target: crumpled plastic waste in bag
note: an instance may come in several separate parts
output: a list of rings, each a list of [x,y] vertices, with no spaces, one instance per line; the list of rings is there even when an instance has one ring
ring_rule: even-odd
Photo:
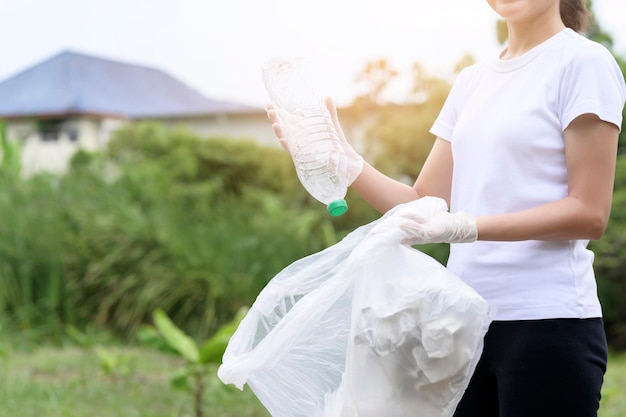
[[[380,219],[357,229],[340,242],[322,251],[294,262],[273,278],[259,295],[228,344],[217,376],[224,382],[241,388],[247,384],[273,417],[451,417],[469,381],[483,348],[483,338],[493,317],[493,311],[483,298],[434,259],[411,247],[400,244],[401,234],[397,233],[392,210]],[[428,197],[405,204],[424,211],[432,210],[439,199]]]

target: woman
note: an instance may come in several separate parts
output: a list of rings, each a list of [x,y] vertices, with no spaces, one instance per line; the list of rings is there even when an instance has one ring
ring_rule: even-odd
[[[411,222],[415,233],[407,237],[407,243],[452,242],[448,268],[479,292],[498,312],[485,338],[484,352],[454,417],[596,417],[608,353],[592,266],[593,254],[586,249],[587,242],[602,237],[610,215],[617,145],[626,93],[623,76],[606,48],[581,36],[589,16],[583,0],[488,0],[489,5],[508,23],[509,43],[497,59],[479,63],[462,71],[431,131],[437,138],[423,168],[412,187],[390,179],[365,162],[344,140],[343,145],[351,160],[351,186],[376,209],[384,213],[397,205],[426,196],[441,197],[451,208],[425,220],[403,208],[397,212]],[[327,102],[339,130],[335,107]],[[270,107],[267,114],[274,123],[278,119]],[[283,137],[280,125],[273,123],[276,135]]]

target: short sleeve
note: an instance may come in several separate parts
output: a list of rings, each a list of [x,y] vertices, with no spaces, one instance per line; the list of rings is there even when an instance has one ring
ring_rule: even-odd
[[[467,67],[459,75],[453,84],[451,89],[441,110],[430,130],[430,133],[447,141],[451,141],[453,132],[457,121],[463,97],[463,80],[466,75]]]
[[[597,115],[600,119],[614,124],[621,129],[622,121],[622,113],[626,98],[626,88],[623,75],[614,58],[604,46],[594,42],[588,42],[573,56],[570,63],[566,66],[559,92],[559,116],[562,129],[565,130],[576,117],[588,113]]]

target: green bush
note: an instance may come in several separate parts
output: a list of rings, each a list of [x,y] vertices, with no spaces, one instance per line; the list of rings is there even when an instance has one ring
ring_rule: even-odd
[[[123,337],[132,337],[143,323],[148,322],[154,309],[162,309],[186,332],[202,341],[231,319],[241,306],[249,306],[269,280],[291,262],[330,246],[359,226],[376,219],[379,215],[350,190],[347,197],[350,208],[347,214],[338,218],[329,216],[324,205],[311,198],[298,181],[290,158],[282,149],[259,146],[252,142],[218,138],[201,138],[183,130],[168,131],[156,124],[131,125],[118,132],[103,153],[78,152],[73,158],[70,171],[64,176],[42,175],[21,179],[13,175],[0,176],[0,287],[0,310],[11,325],[18,329],[60,339],[68,327],[81,330],[93,325]],[[447,245],[433,245],[420,248],[444,263],[447,256]]]
[[[594,266],[597,277],[599,295],[602,303],[604,316],[609,342],[615,349],[626,349],[626,305],[623,301],[626,297],[626,212],[624,208],[626,204],[626,156],[619,156],[617,162],[614,193],[610,220],[605,234],[600,240],[591,242],[589,246],[595,254],[595,261]]]
[[[131,336],[156,308],[162,308],[187,331],[204,339],[223,323],[228,321],[242,305],[250,305],[267,281],[290,262],[335,243],[339,235],[324,208],[310,200],[293,175],[291,161],[282,150],[263,148],[248,142],[219,139],[202,139],[183,131],[167,132],[156,125],[134,125],[120,132],[112,141],[107,152],[100,154],[77,153],[68,174],[62,177],[42,175],[23,180],[8,177],[0,179],[0,256],[3,261],[0,266],[0,308],[15,326],[21,329],[43,328],[45,332],[58,336],[68,323],[80,328],[93,323],[123,336]]]

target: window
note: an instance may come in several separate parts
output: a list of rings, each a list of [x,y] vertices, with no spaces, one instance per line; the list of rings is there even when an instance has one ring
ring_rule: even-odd
[[[58,141],[61,127],[62,120],[58,119],[48,119],[46,120],[39,120],[36,122],[37,130],[39,133],[42,141],[49,142]]]
[[[43,142],[53,142],[58,141],[62,138],[66,138],[71,142],[77,142],[79,138],[79,133],[77,129],[65,127],[63,125],[66,120],[60,119],[48,119],[44,120],[38,120],[36,123],[40,137]]]

